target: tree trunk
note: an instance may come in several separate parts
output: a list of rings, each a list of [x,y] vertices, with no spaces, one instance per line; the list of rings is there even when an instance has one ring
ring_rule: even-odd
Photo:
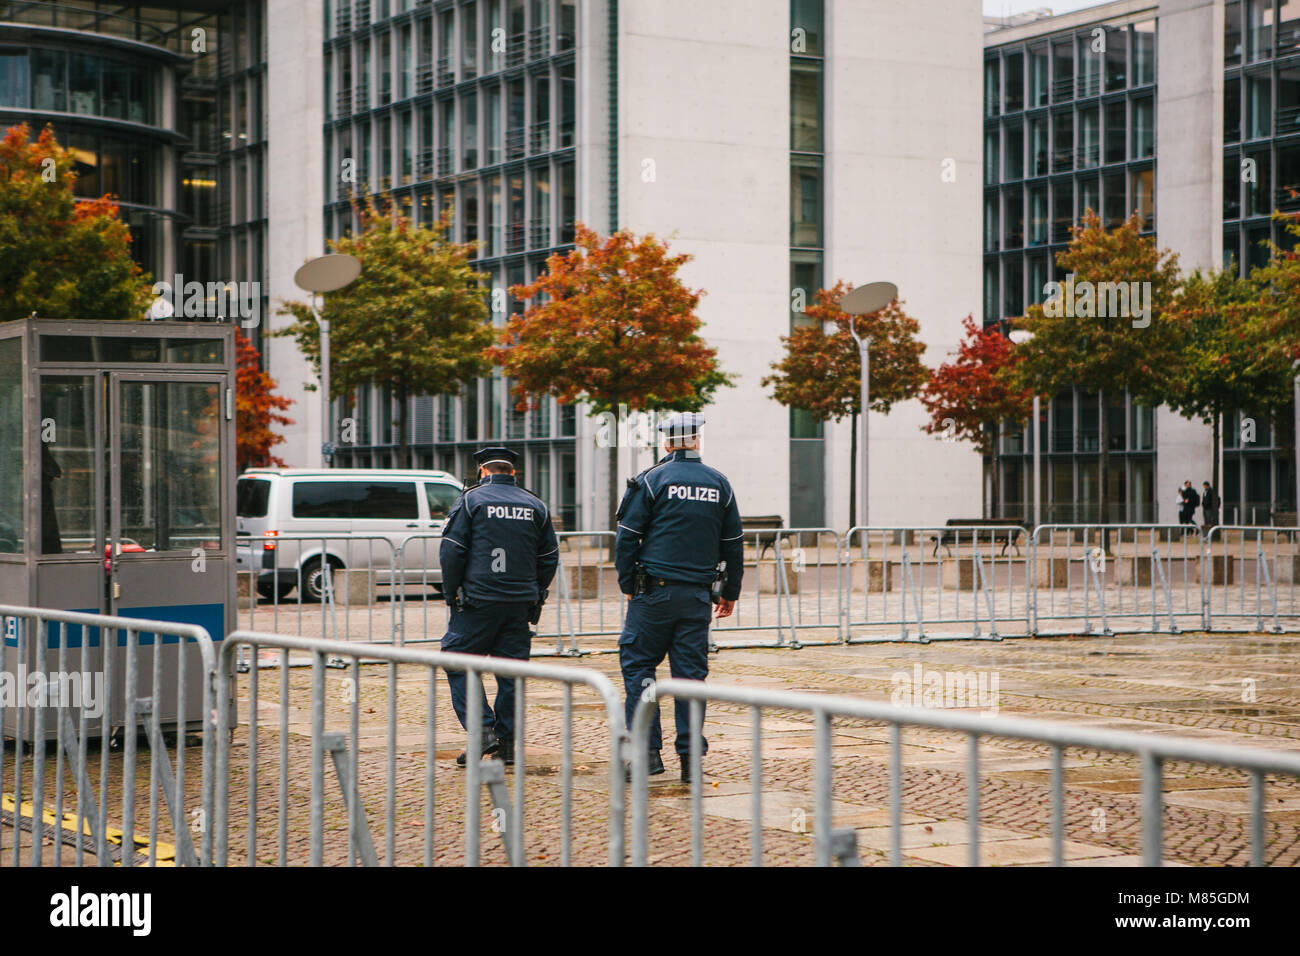
[[[856,496],[858,481],[856,470],[859,456],[858,449],[859,432],[858,427],[858,414],[854,412],[851,416],[851,445],[850,468],[849,511],[849,527],[856,527]]]
[[[987,517],[1001,517],[1000,510],[1001,495],[1000,490],[1000,442],[1001,422],[994,425],[994,436],[991,455],[992,475],[992,499],[990,503],[990,513]]]
[[[1213,410],[1212,439],[1212,486],[1216,493],[1220,493],[1220,478],[1219,467],[1221,435],[1220,431],[1221,417],[1221,410],[1216,406]]]
[[[608,452],[608,493],[609,497],[608,510],[608,526],[611,531],[617,531],[617,520],[616,516],[620,501],[620,497],[618,493],[618,458],[619,446],[616,430],[611,440]]]
[[[1100,524],[1105,525],[1109,522],[1109,470],[1110,466],[1109,443],[1109,418],[1105,390],[1099,390],[1098,395],[1099,425],[1099,448],[1100,452],[1099,463],[1099,512]],[[1109,553],[1109,539],[1107,530],[1102,530],[1101,546],[1104,552]]]
[[[399,449],[399,468],[406,469],[411,468],[408,426],[409,401],[405,391],[399,389],[397,393],[398,409]]]

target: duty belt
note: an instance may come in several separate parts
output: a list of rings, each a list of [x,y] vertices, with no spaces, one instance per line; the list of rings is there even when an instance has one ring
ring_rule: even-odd
[[[697,587],[707,589],[708,585],[697,582],[665,579],[649,575],[643,575],[641,579],[642,587],[635,593],[645,593],[654,587],[665,587],[671,585],[677,585],[685,587]]]

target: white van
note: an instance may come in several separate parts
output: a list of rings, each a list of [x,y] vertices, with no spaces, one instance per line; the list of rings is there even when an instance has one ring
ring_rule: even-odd
[[[440,534],[447,515],[463,491],[463,485],[447,472],[406,470],[254,468],[241,473],[237,483],[237,571],[257,574],[257,592],[265,598],[281,599],[301,585],[300,599],[317,602],[322,596],[324,562],[328,561],[334,570],[372,570],[374,585],[392,585],[398,576],[397,550],[411,535],[421,535],[405,549],[405,581],[440,587],[439,542],[429,537]],[[300,535],[321,535],[325,540],[297,540]]]

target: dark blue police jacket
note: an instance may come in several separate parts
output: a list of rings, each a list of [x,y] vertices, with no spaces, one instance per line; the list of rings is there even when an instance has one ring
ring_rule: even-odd
[[[638,560],[651,577],[706,586],[712,584],[719,559],[727,562],[721,597],[731,601],[739,597],[743,572],[743,535],[738,505],[727,477],[702,462],[696,451],[677,450],[631,481],[618,512],[616,564],[620,589],[627,595],[633,592]]]
[[[443,529],[440,550],[443,593],[450,604],[454,601],[458,589],[463,587],[467,603],[475,606],[496,602],[534,602],[553,579],[558,565],[558,544],[548,509],[541,500],[517,485],[512,474],[490,474],[465,492],[451,509]]]

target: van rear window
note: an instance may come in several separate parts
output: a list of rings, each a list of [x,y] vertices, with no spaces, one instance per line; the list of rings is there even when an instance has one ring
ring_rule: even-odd
[[[399,481],[299,481],[294,484],[293,499],[293,517],[300,518],[412,519],[418,518],[418,510],[415,483]]]
[[[237,482],[237,516],[248,518],[261,518],[266,516],[268,507],[269,493],[271,484],[269,480],[262,479],[240,478]]]

